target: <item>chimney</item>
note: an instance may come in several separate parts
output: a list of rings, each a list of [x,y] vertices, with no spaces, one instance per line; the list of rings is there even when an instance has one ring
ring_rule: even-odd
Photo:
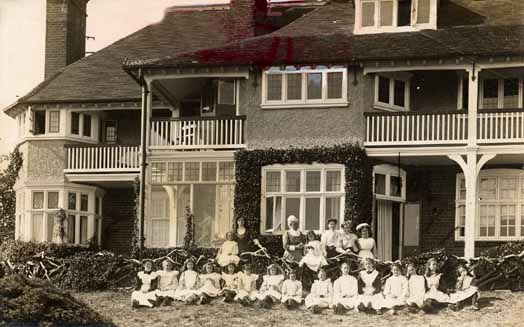
[[[87,6],[88,0],[47,0],[46,17],[46,38],[45,61],[45,79],[49,78],[66,66],[84,57],[85,53]]]

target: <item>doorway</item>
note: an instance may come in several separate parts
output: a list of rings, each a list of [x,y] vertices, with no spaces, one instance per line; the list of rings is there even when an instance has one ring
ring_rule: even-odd
[[[376,200],[376,211],[375,215],[376,219],[377,255],[380,260],[387,261],[393,261],[401,259],[402,253],[401,249],[402,229],[402,203],[389,200]]]

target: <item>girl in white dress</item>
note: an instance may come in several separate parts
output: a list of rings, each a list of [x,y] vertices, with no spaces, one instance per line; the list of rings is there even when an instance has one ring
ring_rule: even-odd
[[[360,237],[357,242],[359,249],[358,256],[365,258],[370,258],[375,259],[376,245],[375,241],[371,236],[370,238],[371,233],[369,224],[363,223],[358,225],[356,229],[360,233]]]
[[[356,308],[358,304],[358,282],[356,278],[350,275],[350,267],[348,263],[343,263],[340,268],[342,273],[340,277],[334,282],[334,286],[333,301],[331,307],[335,309],[335,314],[343,314],[345,310],[354,309],[358,312]]]
[[[200,284],[199,274],[194,270],[195,262],[191,259],[187,259],[184,265],[184,270],[181,275],[179,281],[179,286],[175,294],[175,298],[180,301],[182,301],[189,305],[194,304],[199,300],[200,291],[199,293]]]
[[[396,310],[406,305],[406,301],[408,293],[408,280],[402,275],[401,268],[400,264],[394,263],[391,268],[392,275],[386,280],[383,293],[384,297],[384,307],[390,309],[389,312],[391,314],[395,314]]]
[[[226,233],[226,241],[222,245],[219,251],[216,259],[218,264],[222,267],[226,267],[229,263],[233,263],[237,266],[240,261],[238,243],[234,239],[234,233],[231,231]]]
[[[179,272],[173,269],[173,264],[169,259],[165,259],[162,263],[163,270],[157,272],[158,278],[158,289],[156,290],[157,302],[162,305],[166,306],[170,305],[175,298],[175,292],[178,287],[178,278]]]
[[[426,264],[426,273],[425,271],[426,287],[427,291],[424,297],[424,301],[422,309],[425,313],[433,313],[437,306],[444,304],[449,304],[450,300],[448,295],[444,291],[441,283],[440,282],[442,274],[438,272],[438,261],[434,258],[429,258]]]
[[[153,263],[150,259],[144,259],[142,265],[143,263],[143,271],[139,271],[137,275],[136,284],[136,290],[131,294],[132,307],[146,306],[147,307],[153,307],[156,302],[156,294],[155,290],[157,285],[157,273],[152,271]]]
[[[284,275],[280,272],[278,267],[274,263],[267,268],[270,274],[263,276],[263,282],[259,290],[257,297],[259,301],[260,307],[265,308],[271,308],[272,304],[281,300],[282,294],[282,285],[285,279]]]
[[[239,273],[238,280],[238,291],[236,296],[234,300],[240,302],[243,306],[248,306],[252,305],[254,301],[256,301],[258,293],[256,287],[256,282],[258,278],[258,275],[252,273],[252,267],[249,263],[243,266],[243,272]]]
[[[210,302],[214,298],[220,295],[221,291],[221,285],[220,285],[222,278],[221,274],[215,272],[215,268],[213,263],[209,262],[204,265],[203,269],[204,273],[199,275],[200,284],[199,293],[199,299],[198,304],[206,304]]]
[[[450,305],[449,305],[452,310],[459,310],[470,303],[473,310],[479,310],[478,303],[478,299],[479,295],[478,288],[472,284],[474,278],[470,276],[466,267],[461,263],[457,268],[457,280],[455,290],[455,292],[450,294]]]
[[[228,303],[232,302],[237,294],[239,281],[238,278],[238,274],[236,271],[236,266],[233,262],[226,266],[226,271],[222,273],[222,278],[223,284],[221,294],[224,298],[224,302]]]
[[[357,307],[360,311],[367,309],[374,309],[377,314],[382,314],[381,310],[383,306],[383,296],[381,293],[381,278],[379,272],[375,268],[374,260],[370,258],[365,258],[363,261],[364,270],[359,273],[358,281],[359,289],[359,303]]]
[[[316,235],[314,231],[308,231],[307,236],[308,242],[305,249],[305,256],[301,259],[299,263],[299,268],[306,264],[308,268],[315,272],[317,272],[319,268],[328,264],[325,257],[325,249],[320,241],[316,239]]]
[[[322,309],[327,308],[331,305],[333,294],[333,286],[330,279],[327,278],[326,272],[322,267],[318,271],[318,280],[315,280],[313,284],[311,289],[311,293],[305,298],[305,302],[306,308],[310,310],[313,314],[317,314],[321,313]]]
[[[299,306],[302,302],[303,291],[302,288],[302,283],[297,279],[297,275],[296,271],[289,271],[289,278],[283,282],[282,289],[282,297],[281,302],[286,305],[287,309],[291,310]]]
[[[426,290],[425,285],[425,280],[424,276],[418,275],[415,265],[410,262],[407,267],[408,290],[408,295],[406,301],[408,306],[408,310],[413,313],[418,311],[423,306],[424,298]]]

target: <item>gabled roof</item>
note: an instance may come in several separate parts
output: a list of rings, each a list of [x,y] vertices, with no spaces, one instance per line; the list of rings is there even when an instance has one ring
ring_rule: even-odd
[[[438,30],[424,30],[419,32],[387,33],[364,35],[353,35],[354,15],[353,5],[349,3],[333,3],[316,9],[302,18],[275,32],[264,36],[246,39],[215,48],[198,50],[170,56],[130,61],[125,65],[129,68],[144,67],[177,67],[247,65],[258,65],[262,66],[292,64],[346,63],[358,61],[375,60],[440,58],[462,56],[495,56],[524,54],[524,0],[449,0],[442,2],[438,14],[439,26]]]
[[[5,109],[6,113],[21,104],[42,103],[105,101],[127,101],[140,98],[140,86],[121,68],[125,58],[148,57],[162,57],[192,50],[219,46],[231,41],[232,37],[236,37],[243,32],[233,22],[231,10],[224,8],[214,9],[210,7],[203,10],[188,10],[166,11],[166,15],[161,22],[146,27],[120,40],[105,48],[66,67],[50,78],[40,84],[10,107]],[[245,37],[254,35],[250,32]]]

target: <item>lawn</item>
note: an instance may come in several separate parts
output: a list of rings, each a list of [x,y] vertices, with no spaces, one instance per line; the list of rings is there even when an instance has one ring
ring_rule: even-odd
[[[306,327],[310,326],[321,327],[356,326],[444,326],[452,327],[463,326],[481,327],[486,326],[522,326],[524,310],[524,293],[514,293],[503,291],[483,293],[480,302],[481,310],[477,312],[466,310],[455,312],[444,308],[440,313],[432,315],[400,313],[394,316],[386,315],[379,316],[368,314],[351,312],[343,316],[335,315],[332,310],[328,310],[319,315],[314,315],[303,309],[295,311],[288,311],[283,307],[279,305],[270,310],[254,308],[245,308],[237,304],[225,304],[220,301],[213,302],[209,305],[197,306],[187,306],[180,303],[176,303],[169,307],[165,307],[149,309],[131,309],[130,304],[130,295],[126,293],[113,292],[75,293],[75,297],[83,301],[99,313],[113,320],[116,325],[133,327],[138,326],[154,327],[172,325],[181,326],[200,326],[204,327],[241,326],[245,327],[264,326],[295,326]]]

